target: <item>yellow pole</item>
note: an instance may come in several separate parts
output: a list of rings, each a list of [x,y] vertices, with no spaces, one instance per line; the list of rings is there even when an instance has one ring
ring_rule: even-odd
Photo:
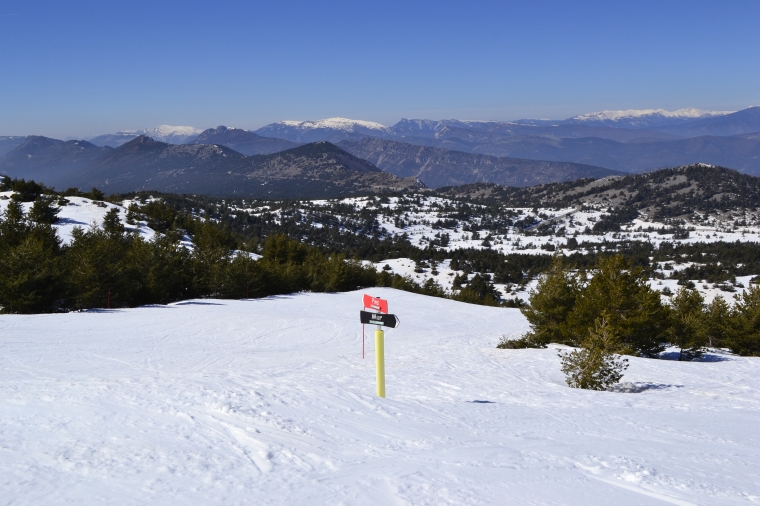
[[[385,398],[385,382],[384,359],[384,332],[380,329],[376,329],[375,334],[376,367],[377,396]]]

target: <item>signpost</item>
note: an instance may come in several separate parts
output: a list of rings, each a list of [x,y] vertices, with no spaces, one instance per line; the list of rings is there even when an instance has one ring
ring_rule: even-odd
[[[386,300],[379,298],[372,297],[365,294],[363,297],[363,304],[365,309],[373,309],[381,313],[388,313],[388,304]]]
[[[360,311],[360,319],[362,324],[370,324],[392,328],[396,328],[400,321],[396,315],[390,314],[375,313],[366,311]]]
[[[364,359],[364,324],[376,325],[375,336],[376,370],[377,396],[385,398],[384,349],[384,333],[381,327],[396,328],[400,322],[396,315],[388,314],[388,304],[386,300],[365,295],[363,297],[364,310],[360,311],[360,321],[362,324],[362,356]],[[375,311],[366,311],[366,309],[371,309]]]
[[[363,303],[364,309],[372,309],[378,312],[383,313],[388,313],[388,305],[387,301],[383,299],[370,296],[371,295],[363,294]],[[365,335],[364,322],[362,322],[362,358],[364,359],[365,352],[364,351],[365,348],[364,343]]]

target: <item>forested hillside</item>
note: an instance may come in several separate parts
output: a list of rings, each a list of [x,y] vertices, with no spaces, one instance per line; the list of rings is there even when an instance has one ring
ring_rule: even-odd
[[[604,259],[617,255],[635,269],[665,308],[680,290],[696,290],[707,304],[721,298],[734,305],[734,295],[746,297],[760,273],[760,226],[757,178],[715,167],[689,166],[642,175],[580,181],[521,189],[485,185],[328,200],[272,201],[142,192],[104,196],[100,190],[55,192],[36,183],[5,178],[1,217],[3,311],[32,312],[169,302],[190,297],[255,297],[297,291],[339,291],[371,286],[388,286],[485,305],[523,307],[530,302],[541,278],[551,270],[553,256],[561,256],[573,272],[593,272]],[[70,209],[87,204],[107,208],[101,222],[72,227]],[[57,223],[62,210],[67,218]]]

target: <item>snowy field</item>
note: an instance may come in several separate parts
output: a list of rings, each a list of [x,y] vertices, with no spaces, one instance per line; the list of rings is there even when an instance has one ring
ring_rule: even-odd
[[[760,360],[711,354],[698,364],[633,358],[619,392],[576,391],[565,386],[555,347],[543,350],[495,350],[501,335],[520,335],[527,326],[518,310],[482,307],[386,289],[373,289],[369,293],[387,298],[402,325],[386,332],[387,399],[375,397],[373,339],[367,339],[367,359],[361,360],[360,293],[294,295],[242,301],[197,300],[143,308],[48,315],[0,317],[0,504],[344,504],[348,505],[433,504],[681,504],[755,504],[760,502],[760,392]]]
[[[621,231],[599,234],[587,232],[606,214],[609,206],[588,205],[586,209],[576,208],[538,208],[500,207],[503,212],[514,213],[513,219],[535,221],[534,229],[541,224],[550,224],[564,229],[563,236],[547,235],[531,235],[519,227],[507,226],[504,234],[489,229],[501,224],[497,222],[484,223],[481,216],[473,216],[466,220],[460,220],[460,226],[435,228],[435,224],[442,225],[451,213],[444,211],[447,206],[456,206],[460,202],[450,199],[420,195],[412,195],[403,201],[408,210],[399,216],[404,225],[400,228],[395,225],[396,211],[401,206],[399,197],[389,197],[389,203],[377,204],[375,198],[357,197],[332,200],[302,201],[298,211],[306,217],[310,208],[328,208],[336,204],[351,205],[357,210],[366,209],[375,209],[379,211],[378,222],[379,228],[389,236],[405,234],[412,245],[422,248],[427,247],[436,235],[448,234],[448,243],[443,249],[450,251],[462,248],[487,249],[502,253],[553,254],[541,247],[551,245],[557,248],[566,248],[567,238],[574,237],[580,244],[585,242],[593,244],[637,240],[651,243],[657,246],[665,242],[676,244],[723,242],[760,242],[760,220],[756,214],[740,210],[718,216],[700,215],[704,220],[697,222],[684,221],[683,228],[689,230],[689,237],[679,238],[672,233],[664,233],[673,226],[664,222],[640,217],[622,225]],[[271,212],[276,216],[282,215],[282,210],[271,210],[268,205],[256,208],[236,209],[254,215]],[[475,234],[465,231],[461,224],[477,225],[484,228]],[[482,205],[471,204],[472,208],[486,209]],[[413,198],[418,204],[408,204]],[[334,216],[346,219],[337,212]],[[487,236],[490,244],[483,244]],[[734,222],[745,224],[734,226]],[[582,249],[575,251],[588,252]]]
[[[553,255],[555,251],[586,254],[594,252],[584,247],[568,247],[568,241],[573,240],[580,244],[612,244],[628,241],[648,242],[658,248],[664,243],[676,245],[723,242],[760,243],[760,219],[756,213],[739,210],[699,216],[697,221],[684,221],[680,228],[687,236],[674,234],[674,224],[649,219],[643,216],[622,225],[620,231],[596,234],[591,230],[607,213],[608,206],[589,205],[584,208],[530,208],[502,207],[500,211],[523,223],[508,225],[498,219],[484,221],[484,216],[470,210],[487,208],[471,203],[468,219],[455,218],[458,213],[452,211],[461,203],[450,199],[421,195],[412,195],[405,198],[389,197],[386,204],[373,197],[356,197],[332,200],[300,201],[296,207],[274,209],[269,205],[257,207],[233,208],[234,212],[244,212],[256,216],[273,215],[276,223],[281,224],[297,212],[302,222],[306,222],[312,212],[330,210],[330,215],[345,224],[356,218],[356,212],[366,210],[377,213],[377,227],[385,237],[404,235],[414,247],[425,248],[432,244],[436,249],[452,252],[458,249],[481,249],[506,254]],[[409,277],[421,285],[431,278],[448,292],[452,292],[454,277],[464,272],[450,268],[450,259],[437,264],[435,269],[417,266],[411,258],[390,258],[374,263],[378,270],[386,268],[391,272]],[[691,280],[708,303],[720,294],[731,305],[735,295],[747,290],[750,280],[760,273],[738,277],[736,283],[711,283],[698,279]],[[524,284],[494,284],[504,298],[518,298],[526,301],[538,282],[535,278]],[[666,279],[689,266],[698,264],[668,261],[661,264],[658,270]],[[675,279],[653,280],[649,284],[658,291],[668,288],[673,293],[680,287]],[[534,235],[535,229],[542,224],[549,224],[564,231],[559,235]],[[354,216],[331,211],[337,206],[351,206],[354,210]],[[324,224],[314,221],[310,225],[321,229]],[[525,223],[535,223],[525,231],[522,227]],[[467,231],[473,226],[480,228],[477,232]],[[441,244],[442,235],[446,238],[445,245]]]
[[[114,208],[118,210],[121,221],[127,231],[139,233],[144,240],[152,240],[156,233],[147,226],[146,222],[136,222],[134,226],[127,223],[127,207],[131,201],[125,201],[122,206],[106,202],[94,201],[87,198],[70,196],[66,198],[68,204],[59,207],[58,221],[54,226],[61,241],[65,244],[71,243],[73,239],[73,230],[78,227],[86,230],[93,226],[102,227],[105,216],[109,210]],[[7,209],[10,197],[14,192],[0,192],[0,216]],[[31,201],[21,204],[27,214],[34,205]]]

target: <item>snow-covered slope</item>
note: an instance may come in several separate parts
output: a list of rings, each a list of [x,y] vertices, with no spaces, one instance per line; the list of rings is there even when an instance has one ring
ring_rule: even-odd
[[[661,109],[627,110],[608,110],[575,116],[566,121],[587,124],[595,124],[631,128],[651,128],[675,124],[690,120],[727,115],[735,111],[712,111],[693,108],[685,108],[674,111],[669,111]]]
[[[66,198],[66,205],[61,206],[58,216],[59,220],[53,226],[56,230],[59,237],[65,245],[73,240],[72,231],[77,227],[86,229],[94,225],[98,227],[102,226],[106,214],[110,209],[115,208],[119,211],[120,218],[127,231],[132,232],[136,231],[146,240],[150,240],[155,236],[155,232],[144,222],[137,222],[133,225],[127,224],[127,208],[130,201],[125,201],[122,206],[106,202],[94,201],[88,198],[71,196]],[[9,198],[14,192],[0,192],[0,215],[5,211],[9,202]],[[34,203],[23,203],[24,208],[27,213]]]
[[[347,118],[334,117],[315,121],[305,121],[301,122],[295,121],[283,121],[282,123],[286,125],[295,127],[302,130],[317,129],[331,129],[340,130],[348,132],[353,132],[359,129],[364,129],[385,132],[389,128],[379,123],[367,121],[347,119]]]
[[[4,504],[286,504],[290,505],[487,504],[754,504],[760,497],[760,449],[755,441],[760,410],[760,360],[711,354],[701,364],[633,358],[618,392],[573,390],[564,385],[556,350],[495,350],[501,335],[519,335],[527,326],[518,310],[476,306],[386,289],[372,289],[369,293],[386,298],[402,326],[386,332],[387,399],[375,397],[374,339],[366,339],[366,359],[361,359],[360,292],[337,294],[301,294],[246,301],[192,300],[167,306],[36,316],[0,316],[0,471]]]
[[[95,137],[88,140],[92,143],[99,146],[104,146],[117,147],[141,135],[145,135],[151,137],[156,140],[173,144],[184,144],[193,140],[204,131],[203,130],[188,126],[181,126],[161,125],[152,129],[129,130],[121,131],[114,134],[108,134]]]
[[[333,142],[346,139],[357,139],[367,136],[385,137],[391,134],[391,130],[387,126],[374,122],[336,117],[313,121],[282,121],[265,126],[255,131],[258,135],[285,139],[297,142],[313,142],[326,140]]]
[[[143,135],[149,136],[156,140],[173,144],[182,144],[199,135],[204,130],[188,126],[181,126],[161,125],[155,128],[120,132],[118,133],[131,134],[136,136]]]

